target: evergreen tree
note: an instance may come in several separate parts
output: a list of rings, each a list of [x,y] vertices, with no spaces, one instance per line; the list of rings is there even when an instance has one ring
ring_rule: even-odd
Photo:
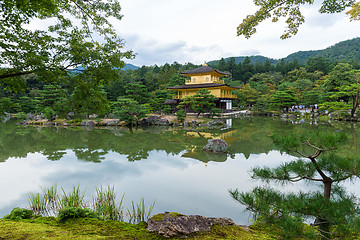
[[[206,89],[201,89],[197,91],[195,95],[184,98],[180,105],[180,107],[185,108],[185,110],[189,107],[197,113],[197,117],[202,113],[204,113],[209,112],[210,114],[216,112],[215,107],[216,109],[216,105],[215,102],[216,98],[214,95],[210,94],[210,91]]]
[[[241,193],[237,190],[230,190],[232,197],[246,206],[248,210],[253,212],[257,220],[269,224],[275,224],[281,231],[284,237],[288,239],[296,238],[310,232],[304,228],[303,222],[315,217],[314,228],[320,232],[311,231],[313,238],[322,238],[326,239],[341,238],[348,238],[354,233],[358,233],[360,229],[360,209],[354,196],[347,194],[341,186],[342,182],[360,177],[360,157],[335,151],[346,139],[345,133],[335,132],[325,132],[320,130],[281,136],[273,135],[274,142],[280,146],[286,151],[296,153],[300,158],[273,168],[265,167],[257,167],[252,170],[252,178],[267,182],[292,183],[300,181],[307,181],[311,183],[322,183],[323,192],[306,193],[302,191],[295,193],[285,193],[266,187],[258,187],[247,193]]]
[[[297,104],[297,99],[296,99],[294,91],[290,89],[286,89],[288,90],[281,91],[277,91],[273,97],[271,101],[273,106],[281,109],[285,109],[286,112],[288,112],[289,108],[292,106]]]
[[[132,99],[126,98],[122,98],[120,97],[115,103],[114,101],[112,108],[113,108],[113,112],[115,116],[119,117],[120,120],[124,121],[128,124],[132,126],[137,123],[140,119],[146,116],[146,108],[145,106],[140,104],[136,101]]]

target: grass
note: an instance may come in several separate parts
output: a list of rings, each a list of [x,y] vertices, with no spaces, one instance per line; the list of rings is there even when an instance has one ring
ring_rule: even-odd
[[[123,194],[123,195],[119,203],[120,204],[116,204],[116,196],[114,187],[107,186],[109,187],[103,189],[102,185],[101,187],[96,189],[96,197],[93,198],[93,208],[96,213],[104,219],[107,220],[112,220],[123,221],[124,219],[124,215],[123,202],[125,194]]]
[[[84,201],[85,193],[86,192],[82,193],[80,189],[80,185],[76,186],[78,187],[73,186],[73,188],[71,192],[67,193],[65,191],[63,188],[61,188],[63,193],[59,198],[58,196],[59,202],[59,209],[61,209],[69,207],[86,207],[86,205]]]
[[[96,189],[96,195],[93,199],[92,204],[86,203],[84,200],[85,196],[85,192],[82,192],[79,184],[77,187],[73,186],[73,190],[67,193],[61,186],[62,193],[58,193],[56,185],[46,188],[42,188],[43,192],[42,195],[38,193],[30,193],[28,196],[29,207],[36,215],[47,216],[54,216],[58,215],[59,210],[67,208],[89,208],[105,220],[110,220],[123,221],[126,219],[131,223],[138,223],[142,221],[147,221],[151,215],[155,204],[155,200],[148,208],[143,197],[137,205],[132,200],[131,205],[125,213],[123,205],[124,195],[123,195],[119,203],[116,203],[116,195],[114,187],[109,186],[104,188],[102,186]]]
[[[30,239],[80,239],[128,239],[147,240],[158,239],[160,240],[167,239],[158,234],[152,233],[146,230],[146,223],[142,222],[138,224],[133,224],[115,221],[106,221],[94,219],[76,219],[67,221],[63,223],[59,222],[55,217],[40,217],[30,220],[13,221],[0,219],[0,239]],[[276,239],[266,233],[257,230],[251,233],[237,226],[225,226],[227,227],[214,226],[209,232],[192,234],[186,237],[186,239],[251,239]],[[173,239],[185,239],[183,238],[170,238]]]
[[[150,205],[148,209],[146,209],[146,206],[145,201],[142,197],[139,204],[134,204],[134,202],[132,202],[131,207],[132,208],[128,209],[129,223],[134,223],[148,220],[153,210],[155,203],[155,201]]]

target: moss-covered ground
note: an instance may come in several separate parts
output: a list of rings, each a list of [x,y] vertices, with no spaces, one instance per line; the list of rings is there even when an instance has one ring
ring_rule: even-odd
[[[79,219],[69,220],[65,222],[59,222],[58,219],[51,217],[40,217],[33,219],[17,221],[0,219],[0,240],[7,239],[92,239],[147,239],[167,239],[158,234],[152,233],[146,230],[146,223],[132,224],[114,221],[106,221],[94,219]],[[202,233],[197,233],[190,236],[186,236],[186,239],[276,239],[276,236],[272,235],[256,230],[249,232],[238,226],[225,226],[227,227],[214,226],[210,232]],[[185,239],[184,238],[170,238],[173,239]]]

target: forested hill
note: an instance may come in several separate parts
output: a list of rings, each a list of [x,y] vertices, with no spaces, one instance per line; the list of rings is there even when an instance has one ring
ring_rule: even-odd
[[[126,63],[126,66],[121,70],[128,70],[129,69],[134,70],[139,68],[139,67],[132,64]]]
[[[256,56],[247,56],[249,57],[252,63],[260,63],[264,64],[267,60],[269,60],[271,64],[275,64],[279,61],[278,60],[262,56],[258,55]],[[235,61],[235,64],[238,64],[240,61],[241,63],[248,57],[246,56],[240,56],[238,57],[234,57]],[[212,61],[210,61],[207,63],[211,65],[214,64],[218,64],[216,63],[220,60],[216,60]],[[227,58],[225,58],[225,61],[229,61],[231,57]]]
[[[299,51],[291,54],[284,58],[285,62],[291,62],[297,59],[300,64],[305,64],[310,58],[319,57],[327,58],[332,62],[345,60],[350,62],[354,61],[356,62],[360,62],[360,37],[340,42],[334,45],[322,50],[303,51]],[[269,58],[262,56],[249,56],[252,63],[263,63],[267,60],[269,60],[271,64],[276,64],[283,59],[275,59]],[[243,62],[246,57],[244,55],[239,57],[234,57],[236,63]],[[215,60],[208,63],[216,63],[220,60]],[[225,61],[229,61],[230,57],[225,59]]]

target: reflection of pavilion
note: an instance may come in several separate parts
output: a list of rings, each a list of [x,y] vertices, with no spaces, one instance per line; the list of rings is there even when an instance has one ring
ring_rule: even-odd
[[[188,131],[185,133],[186,137],[197,137],[201,138],[212,139],[219,138],[224,140],[228,143],[229,143],[239,139],[235,137],[232,136],[238,131],[235,129],[225,129],[228,131],[220,132],[214,132],[196,131]]]
[[[228,144],[234,141],[238,140],[239,139],[233,136],[237,131],[236,129],[227,128],[220,131],[212,132],[203,130],[201,131],[186,131],[184,135],[188,138],[204,138],[209,140],[212,139],[219,138],[225,140]],[[220,162],[225,162],[227,159],[228,154],[224,153],[210,153],[202,150],[202,145],[200,149],[195,145],[193,145],[191,150],[189,150],[181,156],[184,157],[199,160],[206,163],[211,161]]]

